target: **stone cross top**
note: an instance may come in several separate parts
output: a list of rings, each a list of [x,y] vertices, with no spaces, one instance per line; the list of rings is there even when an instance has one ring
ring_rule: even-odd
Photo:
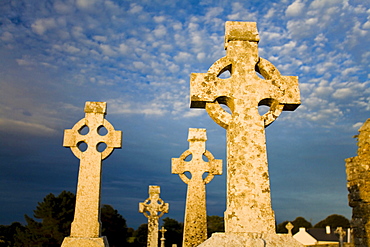
[[[225,42],[226,56],[215,62],[209,69],[207,73],[191,73],[190,88],[191,108],[205,108],[210,117],[227,131],[227,207],[225,213],[225,233],[266,232],[275,233],[275,225],[274,214],[272,210],[265,139],[265,128],[275,120],[283,110],[292,112],[300,105],[300,96],[297,77],[291,76],[282,76],[278,70],[268,61],[258,56],[258,45],[259,37],[255,22],[226,22]],[[258,111],[259,105],[266,105],[270,107],[269,111],[261,116]],[[231,76],[225,79],[218,78],[224,71],[229,71]],[[219,105],[224,104],[228,106],[231,112],[230,114]],[[258,77],[258,72],[263,78]]]
[[[188,138],[189,144],[189,149],[184,152],[179,158],[172,158],[172,173],[179,174],[180,178],[188,185],[186,205],[185,213],[184,226],[183,247],[197,246],[207,239],[206,189],[205,185],[211,181],[215,175],[222,175],[222,160],[216,160],[213,156],[205,147],[205,143],[207,139],[206,134],[206,129],[199,129],[189,128]],[[185,161],[186,158],[192,154],[192,161]],[[185,172],[191,172],[191,178],[188,178],[185,174]],[[204,180],[202,176],[204,173],[208,173]],[[208,162],[203,160],[203,154],[208,160]]]
[[[102,161],[106,158],[113,152],[114,148],[121,148],[122,132],[114,130],[114,127],[105,119],[106,109],[106,102],[86,102],[85,109],[85,117],[75,124],[73,128],[65,130],[63,146],[70,147],[74,155],[80,159],[80,166],[78,178],[74,219],[71,226],[71,231],[70,238],[80,238],[84,239],[93,238],[99,238],[101,234],[100,211],[101,185],[102,165]],[[84,151],[80,151],[81,143],[85,143],[88,148]],[[103,127],[108,131],[104,136],[98,133]],[[98,145],[107,145],[103,151],[98,151]],[[83,129],[88,129],[88,133],[82,134]],[[72,246],[66,244],[67,240],[63,242],[63,246]]]
[[[342,247],[343,247],[343,241],[346,234],[346,230],[345,232],[342,227],[337,227],[337,228],[334,233],[337,234],[338,234],[339,238],[339,246]]]
[[[163,216],[164,213],[168,213],[169,208],[169,204],[164,202],[159,196],[160,194],[160,186],[149,186],[149,197],[143,202],[139,204],[139,212],[144,214],[148,219],[148,230],[147,247],[158,247],[158,222],[159,218]]]
[[[162,226],[162,228],[158,231],[160,231],[162,235],[161,236],[161,240],[160,238],[161,243],[161,247],[165,247],[165,240],[166,240],[164,236],[164,235],[167,230]]]

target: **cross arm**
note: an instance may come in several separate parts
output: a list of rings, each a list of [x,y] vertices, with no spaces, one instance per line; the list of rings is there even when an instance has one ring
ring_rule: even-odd
[[[161,208],[161,212],[158,217],[159,217],[159,218],[163,216],[164,213],[168,213],[169,209],[169,203],[163,203],[162,207]]]
[[[263,104],[269,105],[269,99],[273,99],[278,101],[280,105],[284,106],[283,111],[293,111],[301,104],[300,97],[300,93],[298,83],[298,76],[282,76],[276,67],[271,63],[267,60],[260,57],[259,61],[256,66],[256,71],[261,74],[269,85],[269,89],[266,92],[264,96],[265,100]]]
[[[222,79],[217,77],[225,71],[231,71],[232,66],[232,62],[228,57],[223,57],[215,62],[209,69],[207,73],[192,73],[190,80],[190,92],[191,108],[205,108],[207,102],[211,103],[215,101],[219,97],[223,96],[228,97],[231,92],[231,78],[226,79]]]

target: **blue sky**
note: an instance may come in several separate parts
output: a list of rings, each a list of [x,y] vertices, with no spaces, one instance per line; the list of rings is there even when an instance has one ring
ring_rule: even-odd
[[[302,104],[295,112],[284,112],[266,131],[273,207],[278,222],[302,216],[314,224],[332,214],[340,214],[350,218],[352,213],[347,200],[345,165],[344,159],[356,155],[356,141],[353,137],[363,122],[370,117],[370,2],[359,0],[210,1],[155,1],[61,0],[57,1],[37,0],[1,0],[0,5],[0,183],[0,224],[9,224],[14,221],[24,222],[23,214],[31,215],[37,204],[49,193],[59,194],[63,189],[75,192],[79,161],[70,150],[62,146],[64,129],[69,129],[84,116],[83,108],[86,101],[107,101],[108,113],[106,117],[116,129],[123,131],[123,146],[103,162],[102,203],[110,204],[122,214],[131,228],[146,222],[146,218],[138,212],[138,203],[148,198],[148,185],[161,185],[161,198],[170,205],[169,217],[183,222],[186,187],[177,175],[171,174],[171,158],[178,158],[188,147],[187,136],[189,128],[207,128],[207,149],[218,159],[223,159],[224,175],[226,167],[225,146],[225,130],[212,121],[203,109],[189,109],[189,73],[206,72],[214,62],[225,55],[223,47],[225,21],[256,21],[260,36],[259,55],[273,63],[283,75],[299,76]],[[216,176],[207,186],[207,210],[210,215],[224,215],[226,176]]]

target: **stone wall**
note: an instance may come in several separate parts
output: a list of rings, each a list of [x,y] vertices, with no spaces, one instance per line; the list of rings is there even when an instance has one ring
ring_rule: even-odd
[[[358,141],[358,147],[357,156],[346,159],[347,186],[349,193],[348,200],[349,198],[349,204],[352,208],[352,216],[351,227],[353,228],[354,246],[370,246],[370,173],[370,122],[369,118],[359,130]]]

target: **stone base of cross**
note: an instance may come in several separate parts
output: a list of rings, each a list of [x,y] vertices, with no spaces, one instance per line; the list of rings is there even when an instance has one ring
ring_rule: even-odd
[[[79,247],[83,246],[90,247],[109,247],[109,245],[106,237],[104,236],[96,238],[84,238],[68,237],[64,238],[62,245],[62,247],[64,246],[73,247]]]
[[[207,241],[197,247],[215,247],[213,246],[222,247],[282,247],[303,247],[303,245],[296,240],[289,234],[263,234],[250,232],[245,234],[231,233],[214,233]]]

